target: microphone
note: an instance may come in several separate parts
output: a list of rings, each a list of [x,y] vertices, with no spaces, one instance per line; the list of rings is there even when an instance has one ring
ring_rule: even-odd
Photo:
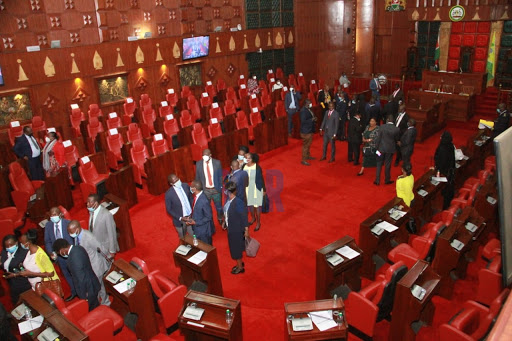
[[[109,266],[113,263],[114,259],[108,255],[102,252],[100,248],[101,247],[97,247],[97,251],[100,255],[104,257],[109,264]]]

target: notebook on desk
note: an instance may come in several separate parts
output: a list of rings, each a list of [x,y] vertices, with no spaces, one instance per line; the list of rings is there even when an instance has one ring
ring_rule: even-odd
[[[11,315],[17,319],[18,320],[19,320],[25,316],[26,308],[27,308],[25,304],[22,303],[13,310],[11,311]]]
[[[338,255],[338,254],[335,253],[327,257],[327,261],[334,266],[335,266],[343,262],[343,258]]]
[[[185,318],[198,321],[202,319],[201,318],[205,310],[205,309],[197,307],[189,306],[184,310],[183,317],[185,317]]]
[[[191,245],[187,245],[189,244],[185,245],[181,245],[174,251],[177,253],[181,255],[185,256],[189,253],[191,249]]]
[[[313,329],[313,326],[312,321],[310,317],[305,317],[303,318],[294,318],[291,320],[292,324],[292,327],[293,331],[308,331]]]
[[[115,284],[121,279],[122,275],[116,271],[112,271],[106,278],[110,283]]]
[[[422,197],[426,197],[428,194],[428,192],[423,189],[420,189],[417,193]]]

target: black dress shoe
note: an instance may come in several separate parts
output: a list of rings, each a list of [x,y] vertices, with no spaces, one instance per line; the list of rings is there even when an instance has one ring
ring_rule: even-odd
[[[357,176],[361,176],[365,173],[364,172],[361,172],[357,173]]]
[[[310,156],[306,158],[308,159],[306,160],[315,160],[316,158]]]
[[[64,302],[68,302],[72,301],[75,297],[78,297],[75,295],[71,295],[64,299],[66,301]]]
[[[399,162],[395,162],[394,165],[396,167],[398,167],[399,166]]]
[[[245,268],[240,268],[236,267],[230,272],[233,274],[240,274],[245,272]]]
[[[378,186],[381,184],[378,182],[374,181],[373,184]]]
[[[353,159],[348,159],[348,162],[353,162]]]
[[[392,184],[395,182],[392,180],[390,181],[386,181],[385,184],[387,185]]]
[[[331,163],[335,161],[335,160],[336,159],[332,158],[327,162],[330,163]]]
[[[233,265],[232,271],[234,271],[237,267],[237,265],[235,265],[234,267]],[[242,262],[242,266],[244,267],[245,266],[244,262]]]
[[[322,157],[322,159],[321,157],[319,161],[323,161],[327,159],[324,157]]]
[[[306,166],[310,166],[311,164],[306,161],[302,161],[301,164]]]

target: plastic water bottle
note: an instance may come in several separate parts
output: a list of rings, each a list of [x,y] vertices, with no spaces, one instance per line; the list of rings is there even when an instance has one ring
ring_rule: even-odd
[[[228,308],[226,311],[226,323],[229,325],[232,321],[232,314]]]
[[[333,307],[336,308],[337,306],[337,294],[334,294],[333,299]]]
[[[31,310],[28,306],[25,306],[25,316],[27,320],[28,320],[32,319],[32,315]]]
[[[129,293],[133,293],[135,289],[136,284],[135,280],[131,279],[130,279],[128,284],[127,285],[127,290]]]
[[[193,235],[193,244],[194,246],[198,246],[199,242],[198,244],[198,240],[196,236],[197,235]]]

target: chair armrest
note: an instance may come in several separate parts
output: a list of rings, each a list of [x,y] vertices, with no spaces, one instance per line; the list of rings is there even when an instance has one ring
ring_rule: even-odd
[[[13,201],[15,205],[18,210],[24,212],[27,210],[28,202],[30,198],[30,194],[26,192],[22,191],[16,191],[16,190],[11,192],[11,196]]]
[[[81,299],[71,304],[66,307],[72,314],[77,320],[84,316],[88,314],[89,310],[88,304],[86,300]]]
[[[468,201],[467,199],[463,199],[459,197],[452,200],[450,205],[453,206],[457,206],[459,208],[465,208],[467,205]]]
[[[375,304],[356,292],[350,292],[348,298],[345,302],[345,306],[346,316],[348,324],[354,327],[369,336],[373,338],[374,329],[378,312],[378,308]]]
[[[502,284],[502,274],[486,269],[480,269],[478,273],[478,288],[477,292],[476,301],[482,303],[486,305],[490,305],[493,300],[498,296],[503,289]]]
[[[479,311],[470,307],[468,308],[464,308],[449,324],[455,328],[463,332],[468,331],[468,328],[473,330],[468,332],[472,333],[477,327],[479,325],[480,317]]]
[[[381,285],[380,281],[376,280],[364,288],[359,291],[358,294],[359,295],[368,300],[372,301],[378,290]]]
[[[16,207],[10,206],[11,207],[0,208],[0,217],[6,218],[7,219],[16,220],[18,213],[18,211]]]
[[[475,341],[473,338],[452,326],[448,324],[442,324],[439,328],[440,339],[438,340],[443,341]]]
[[[33,180],[31,181],[34,188],[36,190],[41,187],[44,183],[44,181],[37,180]]]
[[[112,320],[108,319],[105,319],[100,322],[95,324],[88,329],[83,331],[89,336],[90,341],[114,341],[114,328]]]
[[[187,288],[183,285],[180,285],[173,290],[167,293],[162,297],[158,299],[158,303],[162,316],[164,323],[165,329],[171,326],[177,322],[179,313],[183,305],[183,298],[187,292]]]

